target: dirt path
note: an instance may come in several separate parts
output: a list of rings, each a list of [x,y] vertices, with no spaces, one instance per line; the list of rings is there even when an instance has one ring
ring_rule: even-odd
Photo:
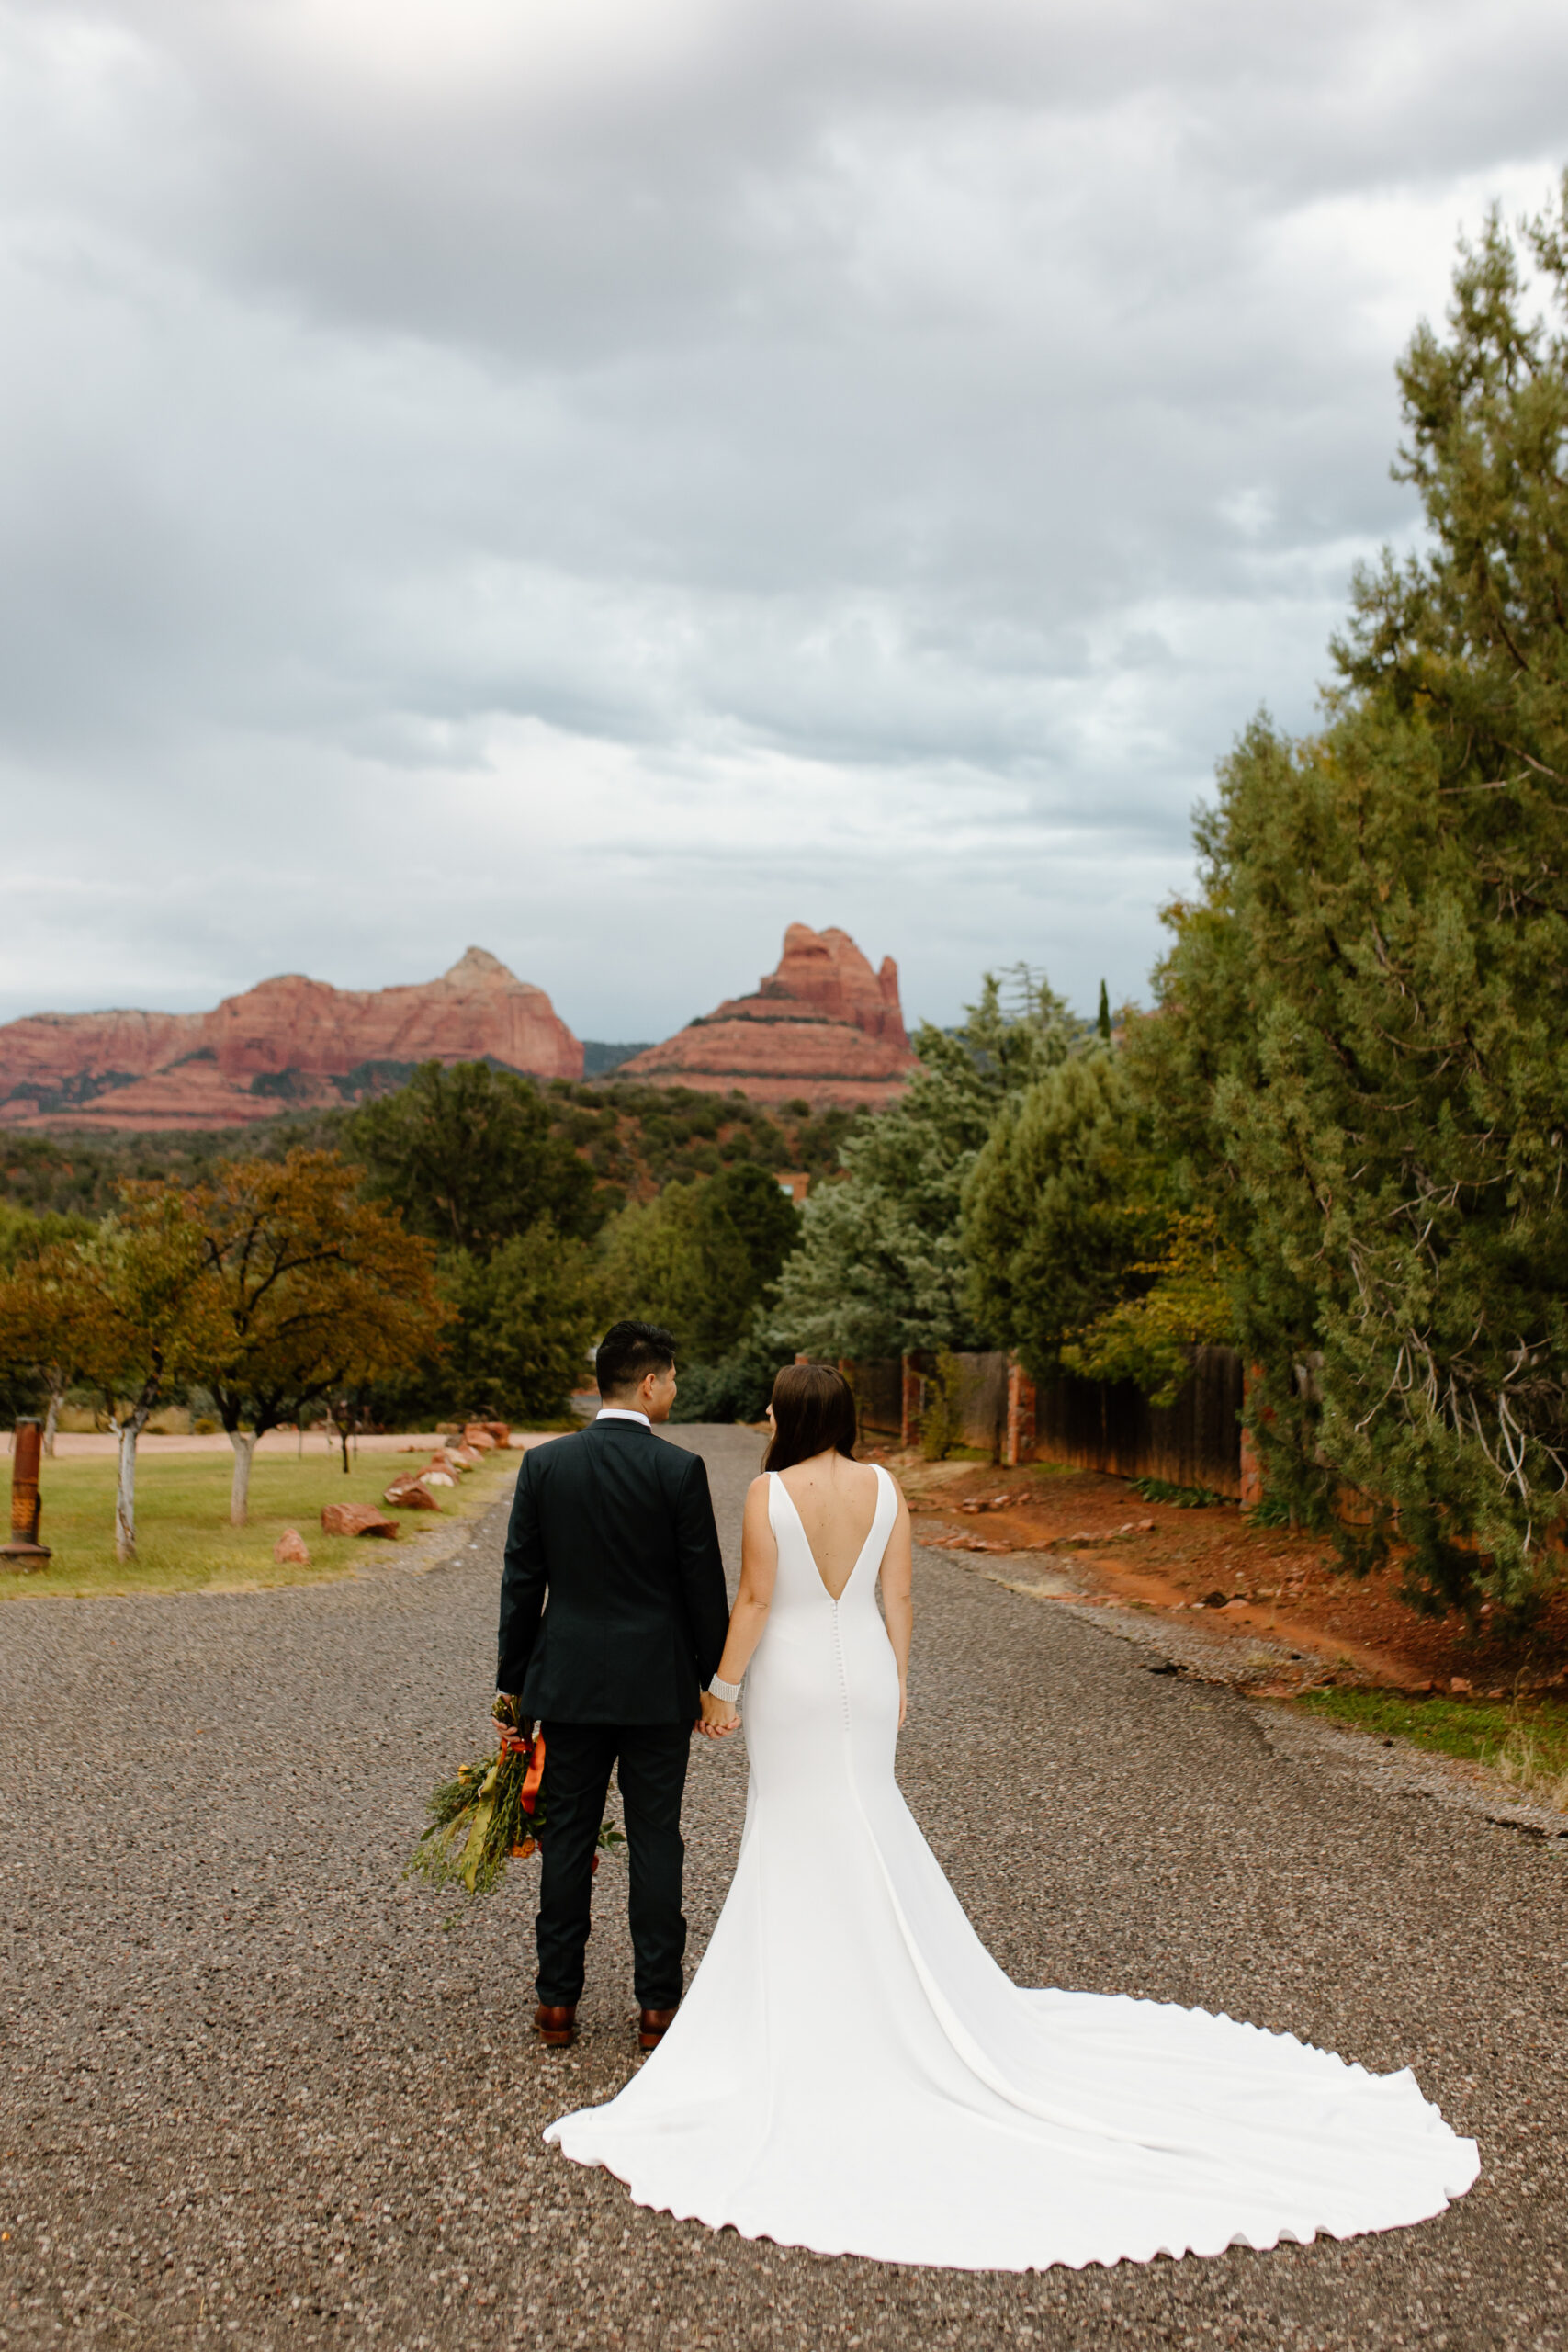
[[[639,2212],[615,2181],[571,2168],[538,2141],[554,2114],[614,2089],[636,2063],[620,1866],[601,1875],[581,2045],[550,2055],[531,2039],[531,1871],[472,1912],[400,1875],[428,1785],[481,1735],[491,1682],[500,1511],[440,1570],[258,1594],[14,1603],[0,1659],[0,1902],[7,1988],[0,2117],[0,2345],[137,2346],[639,2347],[991,2347],[1444,2346],[1469,2352],[1568,2346],[1568,2049],[1562,1987],[1568,1867],[1550,1849],[1420,1793],[1387,1764],[1166,1665],[1107,1611],[1051,1604],[988,1579],[996,1561],[920,1554],[912,1720],[901,1747],[900,1780],[979,1930],[1013,1977],[1204,2005],[1299,2033],[1379,2070],[1407,2064],[1483,2154],[1482,2182],[1453,2211],[1417,2232],[1213,2260],[1013,2278],[824,2261]],[[739,1749],[701,1747],[693,1760],[688,1887],[695,1957],[710,1931],[737,1849],[745,1779]],[[680,1431],[708,1456],[722,1520],[732,1530],[757,1447],[750,1431]]]
[[[1050,1464],[1016,1469],[882,1454],[905,1485],[925,1544],[985,1558],[1043,1555],[1081,1595],[1141,1606],[1169,1619],[1201,1616],[1208,1640],[1230,1649],[1230,1678],[1239,1684],[1268,1682],[1276,1693],[1304,1688],[1331,1673],[1381,1688],[1415,1692],[1460,1689],[1503,1698],[1518,1686],[1545,1690],[1568,1683],[1568,1599],[1550,1612],[1527,1658],[1509,1648],[1488,1607],[1473,1630],[1459,1616],[1423,1618],[1404,1600],[1397,1566],[1358,1579],[1345,1574],[1327,1538],[1261,1525],[1232,1504],[1196,1509],[1140,1498],[1125,1480]]]

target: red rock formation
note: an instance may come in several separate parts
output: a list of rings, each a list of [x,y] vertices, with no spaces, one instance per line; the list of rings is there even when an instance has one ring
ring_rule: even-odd
[[[439,1510],[440,1506],[435,1496],[415,1476],[405,1475],[395,1480],[384,1492],[383,1500],[392,1507],[423,1510]]]
[[[395,1540],[399,1533],[398,1525],[372,1507],[354,1504],[342,1504],[324,1507],[321,1514],[323,1532],[331,1535],[378,1538]]]
[[[512,1068],[544,1077],[581,1078],[583,1051],[542,989],[521,981],[486,951],[470,947],[457,964],[433,983],[351,992],[296,974],[270,979],[202,1014],[162,1014],[135,1012],[32,1016],[0,1026],[0,1125],[31,1127],[50,1124],[141,1129],[242,1125],[294,1105],[341,1102],[357,1090],[338,1085],[370,1064],[492,1058]]]
[[[915,1064],[901,1016],[896,963],[888,956],[876,973],[846,933],[833,928],[819,933],[798,922],[786,931],[780,964],[751,996],[726,1001],[673,1037],[619,1066],[612,1080],[637,1078],[713,1092],[739,1089],[753,1100],[775,1102],[800,1096],[819,1107],[887,1102],[901,1095]]]

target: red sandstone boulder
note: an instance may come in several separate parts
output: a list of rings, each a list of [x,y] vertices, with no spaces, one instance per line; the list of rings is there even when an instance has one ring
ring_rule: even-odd
[[[800,1095],[815,1105],[887,1103],[902,1094],[915,1066],[899,1006],[897,967],[889,956],[875,973],[850,936],[836,928],[818,933],[802,923],[787,930],[780,964],[750,997],[727,1001],[671,1038],[621,1065],[615,1075],[722,1092],[737,1088],[753,1100],[780,1102]]]
[[[511,1444],[511,1430],[508,1424],[493,1421],[483,1425],[493,1438],[499,1450],[508,1450]]]
[[[396,1479],[384,1492],[384,1501],[396,1508],[435,1510],[439,1508],[436,1498],[418,1476],[406,1475]]]
[[[398,1531],[396,1523],[370,1506],[347,1503],[324,1507],[321,1515],[323,1532],[330,1535],[396,1539]]]
[[[486,1424],[469,1424],[463,1430],[463,1444],[468,1448],[482,1455],[495,1449],[496,1442]]]
[[[307,1566],[310,1564],[310,1553],[299,1531],[291,1528],[285,1530],[275,1545],[273,1556],[276,1564]]]

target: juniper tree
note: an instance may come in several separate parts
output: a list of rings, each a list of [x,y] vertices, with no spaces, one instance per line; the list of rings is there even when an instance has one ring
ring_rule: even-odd
[[[813,1189],[805,1211],[801,1246],[784,1264],[769,1330],[782,1344],[824,1356],[872,1356],[920,1349],[961,1349],[986,1344],[987,1333],[971,1303],[961,1228],[964,1186],[1001,1109],[1079,1042],[1080,1027],[1039,975],[1021,967],[1011,975],[985,977],[980,1001],[953,1035],[923,1023],[913,1041],[920,1063],[905,1098],[845,1139],[845,1176]]]
[[[1117,1058],[1099,1049],[1063,1062],[1001,1107],[964,1188],[963,1241],[970,1270],[968,1295],[975,1315],[999,1341],[1017,1349],[1032,1375],[1044,1380],[1061,1372],[1063,1345],[1133,1290],[1142,1289],[1134,1269],[1155,1250],[1169,1220],[1162,1198],[1162,1172],[1149,1156],[1149,1116],[1129,1088]]]
[[[1371,1542],[1348,1546],[1364,1565],[1393,1529],[1409,1546],[1408,1589],[1425,1606],[1534,1605],[1552,1578],[1546,1540],[1568,1493],[1568,181],[1557,211],[1522,230],[1551,310],[1529,315],[1517,248],[1494,216],[1457,265],[1447,334],[1422,326],[1398,369],[1407,435],[1396,472],[1418,491],[1430,537],[1422,553],[1359,575],[1322,733],[1294,744],[1259,719],[1222,769],[1218,804],[1200,823],[1203,896],[1173,912],[1174,944],[1158,978],[1160,1013],[1129,1035],[1127,1062],[1168,1138],[1217,1208],[1242,1265],[1234,1297],[1242,1341],[1263,1370],[1252,1409],[1271,1478],[1294,1504],[1325,1516],[1336,1487],[1353,1484],[1378,1506]]]

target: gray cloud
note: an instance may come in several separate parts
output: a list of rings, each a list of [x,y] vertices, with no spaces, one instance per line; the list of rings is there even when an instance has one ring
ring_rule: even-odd
[[[1157,944],[1156,905],[1190,875],[1187,816],[1218,754],[1260,701],[1306,725],[1353,560],[1414,521],[1387,471],[1398,424],[1391,363],[1420,312],[1441,308],[1454,235],[1496,193],[1515,210],[1547,195],[1568,80],[1568,20],[1545,4],[1146,6],[705,4],[520,11],[500,1],[0,0],[0,764],[16,890],[0,947],[0,1012],[114,1001],[197,1004],[281,967],[363,986],[429,974],[477,937],[545,985],[584,1035],[659,1034],[772,962],[784,921],[839,922],[903,962],[910,1007],[948,1019],[982,965],[1028,956],[1076,993],[1137,991]]]

